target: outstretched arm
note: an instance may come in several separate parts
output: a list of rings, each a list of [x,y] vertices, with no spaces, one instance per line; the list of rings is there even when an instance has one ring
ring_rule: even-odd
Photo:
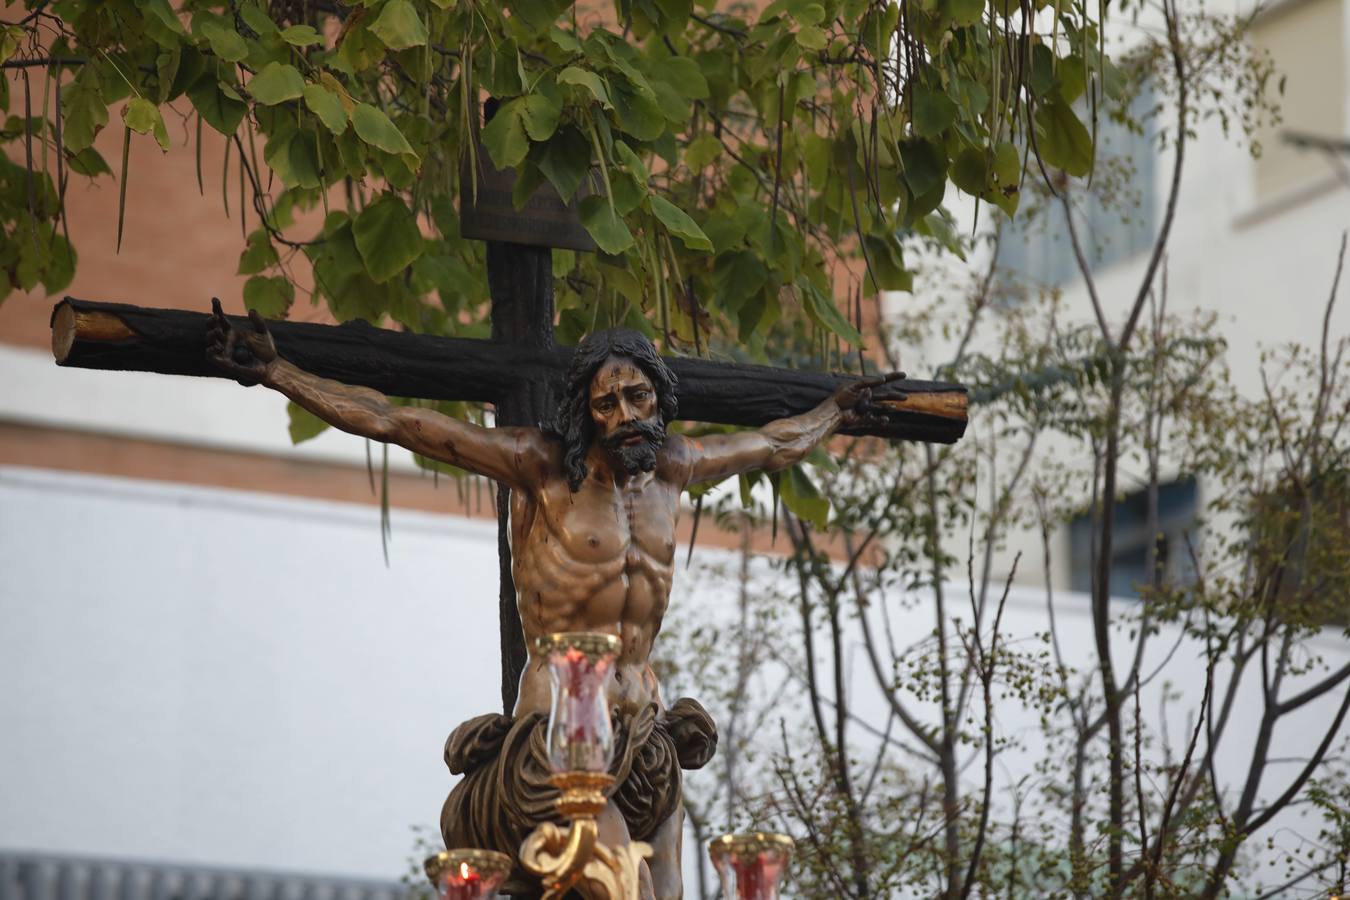
[[[213,300],[213,314],[208,325],[207,356],[244,384],[262,384],[275,389],[332,426],[357,435],[402,446],[414,452],[494,479],[516,489],[541,482],[548,460],[541,434],[534,428],[485,428],[430,410],[396,405],[378,391],[344,384],[307,373],[280,357],[263,320],[254,310],[249,313],[252,330],[237,329],[225,318],[217,300]]]
[[[906,376],[899,372],[859,379],[846,385],[809,412],[771,422],[757,430],[687,440],[689,466],[686,484],[720,480],[729,476],[755,470],[776,471],[790,466],[804,458],[815,447],[842,426],[858,424],[877,417],[870,402],[870,389]]]

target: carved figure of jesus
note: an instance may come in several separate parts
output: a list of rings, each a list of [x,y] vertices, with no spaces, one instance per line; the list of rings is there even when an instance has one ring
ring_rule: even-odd
[[[543,737],[551,696],[547,667],[534,646],[540,637],[558,631],[594,631],[618,634],[623,648],[607,692],[616,715],[615,792],[600,822],[600,839],[613,846],[646,839],[655,851],[643,872],[643,897],[676,900],[682,896],[680,861],[683,818],[679,768],[700,768],[715,750],[716,730],[707,714],[692,699],[665,706],[649,658],[669,603],[681,493],[689,486],[755,470],[775,471],[796,463],[841,426],[869,419],[870,388],[904,376],[898,373],[853,381],[808,413],[772,422],[757,430],[694,439],[666,433],[666,424],[676,416],[675,378],[646,337],[629,330],[592,333],[575,350],[556,419],[543,427],[486,428],[421,408],[396,405],[379,392],[314,376],[281,359],[261,317],[251,312],[252,330],[234,328],[216,305],[208,330],[208,353],[216,364],[244,383],[270,386],[339,430],[394,444],[493,479],[511,488],[510,527],[513,577],[529,656],[512,716],[485,715],[460,725],[447,741],[446,758],[453,773],[466,775],[446,802],[441,825],[448,847],[477,846],[516,855],[522,839],[553,812]],[[513,894],[529,894],[529,884],[511,883]]]

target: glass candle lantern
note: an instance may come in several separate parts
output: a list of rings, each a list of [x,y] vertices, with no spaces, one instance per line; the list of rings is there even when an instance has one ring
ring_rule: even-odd
[[[778,900],[780,880],[790,860],[794,842],[786,835],[766,833],[749,833],[745,834],[727,834],[711,841],[708,848],[710,856],[721,880],[724,897],[734,900]]]
[[[510,873],[513,863],[511,857],[495,851],[476,849],[455,849],[442,852],[428,858],[424,864],[425,871],[437,892],[438,900],[484,900],[495,896],[498,888]]]
[[[574,772],[607,772],[613,748],[613,734],[605,688],[621,647],[621,640],[615,635],[586,632],[552,634],[540,639],[538,646],[550,669],[553,692],[547,735],[549,763],[555,773]]]

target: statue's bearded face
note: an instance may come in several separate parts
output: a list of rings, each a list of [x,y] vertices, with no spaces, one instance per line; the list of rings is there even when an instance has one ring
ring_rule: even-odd
[[[651,381],[633,361],[624,357],[609,356],[595,373],[590,384],[589,409],[597,441],[631,475],[655,470],[657,452],[664,441],[665,427],[660,415],[657,393]]]

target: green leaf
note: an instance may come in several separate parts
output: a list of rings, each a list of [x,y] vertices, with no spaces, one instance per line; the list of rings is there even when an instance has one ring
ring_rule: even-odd
[[[245,275],[251,275],[259,273],[279,263],[279,258],[265,229],[260,228],[249,234],[246,248],[241,255],[236,274]]]
[[[306,84],[303,93],[305,104],[334,135],[344,133],[348,123],[348,117],[340,98],[320,85]]]
[[[69,143],[67,140],[67,163],[72,171],[78,174],[93,177],[104,174],[111,174],[111,170],[105,159],[92,147],[86,148],[78,153],[71,153],[69,149]]]
[[[457,257],[423,254],[413,264],[414,276],[429,289],[435,288],[441,296],[444,304],[446,300],[462,296],[472,296],[475,292],[476,281],[461,261]]]
[[[665,116],[651,87],[644,82],[635,81],[628,77],[620,75],[611,80],[611,101],[621,129],[641,141],[656,140],[666,129]]]
[[[44,265],[40,274],[40,279],[44,289],[49,295],[58,293],[66,289],[74,278],[76,263],[76,254],[64,237],[59,235],[53,235],[48,246]]]
[[[215,66],[215,62],[189,45],[184,45],[176,49],[178,62],[173,74],[173,79],[166,92],[162,93],[161,103],[181,96],[200,78],[208,62]],[[162,84],[161,91],[165,91]]]
[[[912,290],[913,276],[904,266],[902,249],[895,236],[882,236],[866,235],[864,240],[868,253],[867,261],[871,264],[864,284],[868,295],[873,294],[876,290],[899,291]]]
[[[535,32],[542,31],[552,25],[566,8],[572,4],[567,0],[516,0],[510,5],[513,12],[519,19]]]
[[[367,103],[359,103],[351,113],[352,124],[358,137],[366,143],[392,154],[401,154],[416,155],[405,137],[383,111]]]
[[[1057,79],[1055,73],[1055,61],[1053,51],[1043,43],[1037,43],[1032,48],[1031,63],[1032,61],[1029,83],[1033,93],[1038,98],[1047,96],[1057,85]]]
[[[483,87],[490,95],[500,98],[514,97],[523,93],[525,87],[521,79],[521,65],[519,49],[514,39],[508,39],[497,43],[495,50],[490,52],[484,49],[487,60],[485,65],[481,63],[477,66]]]
[[[336,70],[351,75],[362,72],[380,64],[385,58],[389,49],[374,35],[366,24],[360,23],[345,31],[342,41],[338,45],[336,58],[330,58],[330,65]]]
[[[914,132],[918,137],[929,138],[937,137],[955,122],[958,112],[958,107],[946,94],[923,87],[915,87],[912,110]]]
[[[283,102],[300,98],[304,94],[305,83],[299,72],[294,66],[269,61],[248,83],[246,88],[255,101],[264,105],[276,105]]]
[[[519,165],[529,151],[529,143],[522,119],[523,100],[517,98],[499,107],[492,118],[482,130],[482,141],[497,169],[513,168]]]
[[[1081,56],[1073,55],[1060,61],[1058,68],[1059,86],[1059,95],[1067,103],[1072,104],[1083,94],[1086,87],[1087,72],[1084,60]]]
[[[801,278],[797,284],[802,290],[804,304],[808,317],[822,327],[830,331],[853,346],[860,346],[862,342],[861,336],[857,330],[840,312],[832,299],[814,285]]]
[[[690,102],[686,99],[669,83],[663,80],[654,80],[650,83],[663,116],[670,122],[679,125],[685,124],[689,117]]]
[[[1057,99],[1052,102],[1039,104],[1035,116],[1037,131],[1037,149],[1044,162],[1075,176],[1084,176],[1090,171],[1093,158],[1092,138],[1087,129],[1064,100]]]
[[[515,210],[523,210],[531,198],[544,182],[544,177],[537,167],[527,158],[515,170],[515,181],[512,187],[512,202]]]
[[[20,257],[12,275],[13,284],[23,291],[32,291],[39,282],[42,262],[37,248],[30,239],[19,243],[19,248]]]
[[[718,256],[714,272],[714,282],[717,286],[716,300],[719,306],[728,311],[735,311],[741,308],[746,301],[756,295],[767,284],[768,270],[757,254],[743,249]]]
[[[313,438],[329,428],[328,424],[313,414],[289,400],[287,405],[288,421],[288,431],[293,444],[298,444]]]
[[[189,99],[207,124],[227,137],[234,134],[248,109],[247,103],[224,92],[213,70],[208,70],[187,92]]]
[[[287,27],[280,32],[282,39],[287,43],[293,46],[303,47],[324,43],[324,39],[312,26],[301,24]]]
[[[356,245],[371,277],[376,283],[383,283],[398,275],[423,252],[423,239],[413,215],[398,195],[386,194],[362,211],[353,222],[352,231]]]
[[[281,130],[270,136],[264,150],[264,158],[270,168],[288,187],[317,188],[322,184],[319,169],[317,140],[311,131],[297,131],[293,127]]]
[[[248,55],[248,47],[246,42],[224,19],[210,17],[199,23],[199,28],[201,33],[208,41],[216,56],[229,62],[240,62]]]
[[[947,160],[941,146],[922,140],[910,140],[901,144],[901,156],[904,177],[912,192],[916,196],[926,195],[942,185],[946,178]]]
[[[990,169],[985,151],[979,148],[968,147],[959,154],[953,162],[950,172],[951,179],[958,188],[972,196],[981,196],[990,186]]]
[[[399,50],[426,45],[428,41],[428,32],[425,24],[410,0],[391,0],[384,7],[377,19],[370,25],[370,30],[390,49]]]
[[[103,100],[93,66],[85,68],[69,87],[62,92],[62,103],[64,114],[63,142],[67,150],[77,154],[91,147],[97,134],[108,122],[107,104]]]
[[[1000,186],[1014,186],[1019,183],[1021,174],[1021,156],[1016,146],[1010,142],[1005,141],[998,144],[995,150],[993,167],[995,176]]]
[[[690,216],[674,204],[659,196],[654,195],[650,198],[652,211],[671,233],[679,237],[688,249],[712,251],[712,244],[707,236]]]
[[[521,98],[521,119],[525,130],[531,140],[538,142],[547,141],[556,131],[561,111],[561,104],[559,98],[549,96],[543,93],[533,93]]]
[[[283,276],[267,276],[255,275],[245,282],[243,293],[244,303],[248,309],[255,310],[265,318],[283,318],[294,299],[294,286]]]
[[[579,205],[579,212],[582,223],[602,251],[611,255],[618,255],[633,245],[634,239],[626,224],[617,215],[611,207],[607,199],[598,195],[593,195],[582,200]]]
[[[639,206],[648,193],[646,183],[640,183],[625,174],[621,177],[611,179],[613,206],[620,217],[627,215]]]
[[[614,158],[624,169],[636,184],[645,189],[650,177],[647,167],[639,155],[625,141],[614,141]]]
[[[681,97],[691,100],[707,99],[709,95],[708,83],[698,62],[688,57],[674,56],[660,62],[658,71],[661,79],[673,87]]]
[[[795,515],[821,529],[827,526],[830,508],[829,501],[821,495],[816,487],[799,466],[793,466],[782,471],[779,482],[779,492],[785,506]]]
[[[158,107],[149,100],[139,96],[131,99],[121,112],[125,126],[140,134],[153,134],[163,150],[167,151],[170,147],[170,141],[162,115]]]
[[[574,195],[590,168],[591,162],[591,144],[584,134],[574,126],[566,125],[550,139],[541,152],[537,164],[538,168],[554,187],[565,203]]]
[[[25,29],[17,25],[10,25],[0,28],[0,63],[7,61],[19,47],[26,34]]]
[[[156,102],[161,103],[167,102],[170,98],[172,90],[182,58],[182,47],[176,47],[171,50],[159,53],[156,58],[156,73],[158,85],[156,95]]]
[[[322,233],[323,241],[305,248],[314,268],[317,286],[328,296],[332,296],[339,286],[359,276],[366,279],[364,265],[352,234],[352,223],[345,212],[338,211],[329,215]]]
[[[249,2],[235,5],[239,14],[246,24],[261,38],[273,37],[279,33],[279,27],[262,8]]]
[[[740,308],[737,318],[737,338],[743,343],[748,343],[757,332],[761,334],[773,327],[780,317],[781,311],[777,291],[770,287],[764,287],[752,294]]]
[[[829,40],[825,32],[819,27],[812,25],[803,27],[796,33],[795,38],[797,44],[805,49],[815,51],[823,50],[828,46]]]
[[[685,157],[686,164],[694,171],[698,171],[706,167],[721,155],[723,149],[721,141],[712,134],[702,134],[691,142],[686,150]]]
[[[945,0],[942,4],[943,11],[956,27],[967,27],[975,24],[982,19],[985,6],[985,0]]]
[[[174,33],[185,36],[186,32],[181,22],[167,0],[143,0],[137,4],[141,7],[142,12],[154,17],[160,23]]]
[[[608,87],[604,79],[596,73],[572,65],[563,69],[558,75],[557,80],[559,84],[575,85],[585,88],[591,95],[593,99],[607,109],[613,109]]]
[[[549,36],[553,43],[562,50],[568,53],[578,53],[581,49],[581,44],[574,35],[553,24],[549,30]]]

